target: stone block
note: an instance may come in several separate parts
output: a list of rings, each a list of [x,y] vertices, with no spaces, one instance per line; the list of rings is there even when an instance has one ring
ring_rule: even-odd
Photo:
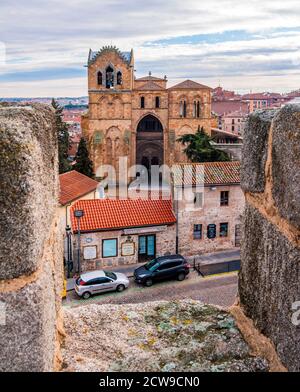
[[[273,123],[272,163],[272,168],[273,186],[272,191],[274,200],[281,216],[289,221],[290,223],[300,227],[300,105],[287,105],[280,110],[275,117]]]
[[[292,304],[300,299],[300,249],[290,243],[273,224],[269,223],[257,210],[248,205],[245,210],[243,228],[244,239],[241,250],[241,270],[239,276],[239,289],[240,301],[248,316],[252,318],[261,332],[272,340],[279,356],[286,367],[291,371],[300,371],[300,327],[292,324]]]
[[[38,276],[37,280],[27,284],[22,288],[16,291],[0,293],[0,301],[5,304],[6,312],[6,324],[0,327],[0,372],[31,372],[52,371],[55,353],[56,341],[56,297],[54,279],[50,267],[50,262],[44,266],[44,271]]]
[[[0,279],[10,279],[24,275],[28,275],[38,268],[44,241],[57,205],[58,180],[57,153],[57,139],[54,113],[51,108],[44,105],[34,104],[29,106],[14,104],[0,104],[0,176],[1,180],[0,203],[1,207],[0,222]]]
[[[253,192],[263,192],[265,185],[265,167],[268,149],[268,138],[272,120],[276,111],[272,110],[260,110],[251,114],[248,118],[244,133],[241,168],[241,186],[244,191]]]

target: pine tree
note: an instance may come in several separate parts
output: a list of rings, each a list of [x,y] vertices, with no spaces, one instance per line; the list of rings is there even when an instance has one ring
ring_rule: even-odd
[[[63,109],[58,103],[55,99],[52,99],[52,106],[55,110],[56,122],[57,133],[58,143],[58,147],[59,169],[59,174],[64,173],[72,169],[67,159],[68,158],[69,142],[69,137],[68,128],[67,124],[63,120]]]
[[[226,161],[230,161],[229,155],[225,152],[215,148],[210,142],[214,140],[204,131],[203,127],[198,127],[197,133],[193,134],[186,134],[178,138],[177,141],[181,143],[185,146],[184,152],[187,156],[191,162],[207,162]]]
[[[75,158],[75,162],[74,169],[79,172],[89,177],[93,178],[94,176],[93,168],[93,164],[89,157],[89,153],[88,151],[86,142],[84,138],[81,138],[79,144],[76,156]]]

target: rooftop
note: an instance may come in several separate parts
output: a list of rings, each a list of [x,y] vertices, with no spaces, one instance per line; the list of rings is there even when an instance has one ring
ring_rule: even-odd
[[[229,161],[227,162],[215,162],[193,163],[185,163],[174,165],[173,168],[174,186],[191,185],[201,185],[203,182],[203,175],[204,177],[204,186],[223,185],[232,185],[240,183],[240,161]]]
[[[84,210],[84,215],[80,221],[81,231],[91,232],[96,231],[120,229],[134,227],[141,227],[157,225],[174,224],[176,220],[172,207],[172,200],[156,200],[128,199],[124,200],[110,199],[98,199],[96,200],[80,200],[72,206],[71,211],[72,228],[76,232],[77,224],[76,218],[74,218],[74,210],[79,209]]]
[[[154,80],[159,81],[163,81],[167,80],[165,78],[161,78],[155,77],[150,74],[150,75],[143,77],[135,79],[135,81],[156,81]]]
[[[137,90],[164,90],[164,88],[158,85],[158,84],[151,80],[149,80],[144,84],[140,86],[134,88]]]
[[[61,205],[65,205],[72,202],[85,195],[93,191],[95,191],[99,183],[96,181],[74,170],[69,172],[59,175],[60,186],[60,190],[59,201]]]
[[[186,80],[169,88],[169,90],[176,89],[210,89],[211,91],[211,88],[205,85],[195,82],[191,80]]]

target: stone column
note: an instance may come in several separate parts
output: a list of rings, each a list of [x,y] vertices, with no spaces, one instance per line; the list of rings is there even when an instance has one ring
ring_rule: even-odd
[[[277,111],[269,110],[256,112],[250,115],[245,131],[244,139],[241,180],[241,184],[246,196],[246,206],[244,217],[241,256],[242,261],[239,279],[239,293],[241,305],[247,316],[251,317],[258,329],[272,341],[279,356],[285,367],[291,371],[300,371],[300,315],[297,326],[296,307],[296,302],[300,300],[300,106],[288,105]]]
[[[62,332],[61,303],[63,253],[57,206],[58,190],[58,173],[57,138],[54,113],[51,108],[37,104],[27,106],[14,104],[0,104],[0,207],[0,298],[2,313],[0,329],[0,371],[51,371],[59,368],[60,358],[59,344]]]

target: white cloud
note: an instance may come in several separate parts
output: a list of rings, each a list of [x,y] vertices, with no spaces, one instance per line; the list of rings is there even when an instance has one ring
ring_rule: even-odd
[[[179,77],[208,78],[217,82],[218,79],[231,81],[234,87],[238,81],[247,88],[254,84],[253,88],[261,87],[261,81],[269,89],[277,89],[280,84],[273,74],[281,72],[289,77],[285,90],[299,87],[300,81],[297,74],[292,70],[299,64],[300,32],[291,30],[299,26],[300,2],[296,0],[264,0],[252,0],[248,2],[237,0],[213,0],[206,2],[195,0],[153,0],[149,3],[136,0],[88,0],[84,1],[72,0],[29,0],[22,2],[15,0],[2,0],[0,7],[0,36],[7,48],[7,66],[0,65],[0,75],[45,70],[45,75],[40,82],[28,82],[24,81],[12,82],[1,82],[0,95],[14,96],[28,93],[38,95],[67,95],[86,94],[86,82],[83,77],[55,80],[47,80],[46,70],[60,68],[81,70],[86,61],[89,47],[97,49],[106,44],[115,44],[122,50],[135,49],[136,68],[140,74],[150,69],[161,74],[167,73],[170,80]],[[159,45],[151,42],[168,38],[223,32],[234,30],[245,30],[256,35],[248,40],[212,43]],[[256,76],[260,83],[251,80],[246,87],[247,81],[243,79],[243,74]],[[150,46],[144,46],[145,42],[150,42]]]

